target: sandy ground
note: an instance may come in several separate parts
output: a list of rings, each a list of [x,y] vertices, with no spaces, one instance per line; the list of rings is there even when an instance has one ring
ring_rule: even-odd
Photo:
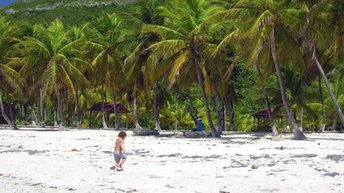
[[[308,134],[310,141],[272,141],[269,135],[239,134],[231,134],[221,139],[189,139],[158,137],[132,137],[130,131],[126,143],[129,156],[123,172],[115,172],[109,169],[113,165],[112,148],[118,132],[98,130],[78,130],[58,132],[48,131],[22,131],[0,130],[0,192],[6,193],[19,192],[40,192],[44,193],[57,192],[138,192],[143,193],[166,192],[171,193],[176,192],[227,193],[281,192],[326,193],[344,193],[344,134]]]

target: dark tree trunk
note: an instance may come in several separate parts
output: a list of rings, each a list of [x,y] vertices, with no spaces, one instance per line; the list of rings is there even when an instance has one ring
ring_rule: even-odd
[[[208,123],[211,129],[212,136],[214,137],[218,137],[220,136],[216,129],[215,129],[211,116],[208,101],[205,90],[203,80],[202,72],[198,62],[196,64],[197,72],[197,76],[199,85],[201,89],[202,93],[203,102],[205,106],[206,112]]]
[[[295,141],[296,140],[305,140],[306,138],[304,134],[299,129],[295,119],[289,106],[288,100],[287,100],[285,92],[285,87],[282,75],[281,67],[279,61],[278,62],[277,51],[275,41],[275,32],[274,28],[271,29],[270,38],[271,48],[271,52],[275,66],[276,71],[278,78],[280,86],[281,97],[283,102],[283,104],[287,114],[289,122],[290,122],[293,129],[293,133]]]
[[[224,100],[223,103],[222,108],[222,112],[223,116],[222,114],[223,120],[223,127],[222,127],[224,132],[225,130],[226,132],[227,127],[226,129],[226,108]]]
[[[332,129],[331,127],[332,132],[336,130],[337,128],[337,117],[335,112],[334,116],[334,120],[333,122]]]
[[[316,56],[313,56],[314,59],[317,67],[325,83],[327,89],[330,95],[334,106],[337,114],[343,126],[344,126],[344,116],[342,111],[332,90],[330,86],[330,84],[327,78],[325,73],[324,72],[322,67]]]
[[[30,101],[31,118],[31,126],[37,127],[38,120],[37,119],[36,114],[35,116],[34,105],[32,98]]]
[[[76,96],[76,106],[77,122],[76,127],[79,128],[81,127],[81,117],[80,113],[81,115],[80,109],[79,98],[79,94],[77,89],[74,85]]]
[[[272,130],[273,136],[277,136],[279,134],[277,129],[276,129],[274,120],[272,112],[271,107],[270,101],[268,97],[267,92],[265,85],[264,84],[262,89],[263,91],[263,95],[268,112],[268,114],[270,122],[270,126]],[[257,69],[259,78],[263,77],[262,76],[261,71],[259,66],[257,66]]]
[[[219,134],[222,134],[223,131],[221,114],[222,114],[220,100],[218,95],[216,93],[215,97],[216,113],[216,121],[217,129]]]
[[[324,100],[323,95],[321,81],[321,76],[319,76],[318,81],[319,91],[320,99],[322,107],[322,125],[320,129],[321,132],[324,132],[326,127],[326,113]]]
[[[105,111],[104,104],[105,100],[104,102],[105,98],[104,83],[102,83],[101,99],[102,101],[101,107],[102,115],[102,124],[104,129],[107,129],[108,127],[106,123],[105,116]]]
[[[186,94],[185,92],[184,103],[189,114],[192,118],[195,124],[196,126],[197,124],[197,118],[198,120],[197,112],[193,105],[193,104],[192,100],[193,101],[189,93],[187,92]]]
[[[2,96],[0,92],[0,108],[2,117],[4,118],[7,123],[12,129],[16,130],[18,129],[16,124],[13,124],[13,123],[8,117],[5,112],[5,110],[2,100]],[[8,107],[11,108],[11,107],[12,106]]]
[[[303,106],[301,106],[300,115],[300,128],[303,129],[303,122],[304,110]],[[301,129],[301,131],[302,131],[302,130]]]
[[[57,99],[57,107],[59,115],[60,122],[59,124],[59,128],[60,130],[64,130],[64,116],[62,107],[61,100],[60,92],[57,87],[56,85],[55,87],[55,91]]]
[[[119,130],[119,123],[118,125],[119,121],[119,118],[117,108],[117,102],[114,88],[112,86],[112,95],[114,106],[115,123],[115,130]]]
[[[14,128],[17,128],[16,119],[17,116],[15,112],[14,114],[12,107],[12,103],[10,103],[9,110],[12,123],[12,126],[13,124]]]
[[[229,115],[230,125],[229,131],[236,131],[235,117],[234,110],[234,93],[235,91],[233,87],[231,86],[229,86],[228,92],[226,98],[224,98],[224,100],[228,115]]]
[[[215,81],[216,80],[212,79],[212,84],[213,90],[215,97],[216,116],[216,128],[219,134],[222,134],[223,130],[221,119],[221,113],[222,115],[220,100],[219,94],[217,90]]]
[[[21,114],[23,115],[21,115],[23,119],[23,120],[27,121],[26,116],[26,105],[23,103],[21,103]]]
[[[54,127],[58,127],[58,117],[57,112],[57,108],[54,104],[53,115],[54,123]]]
[[[45,127],[46,126],[45,123],[44,119],[43,104],[43,91],[41,87],[39,87],[39,102],[38,100],[39,104],[39,111],[40,125],[41,127]]]
[[[154,116],[155,126],[155,130],[156,130],[160,131],[161,129],[160,125],[159,112],[159,86],[158,82],[155,83],[154,100]]]

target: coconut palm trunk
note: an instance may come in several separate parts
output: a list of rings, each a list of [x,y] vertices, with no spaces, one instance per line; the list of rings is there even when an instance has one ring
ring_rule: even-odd
[[[268,111],[268,115],[270,123],[270,126],[272,130],[273,136],[277,136],[279,134],[278,131],[275,126],[275,123],[272,112],[271,107],[270,101],[268,97],[267,91],[265,86],[264,84],[262,90],[265,103]],[[262,74],[259,66],[257,66],[257,70],[259,78],[263,77],[262,76]]]
[[[4,118],[7,123],[12,129],[16,130],[18,129],[16,124],[13,124],[13,123],[8,117],[6,114],[3,103],[2,98],[1,92],[0,94],[0,108],[2,117]]]
[[[319,92],[321,104],[322,106],[322,125],[320,129],[321,132],[324,132],[326,127],[326,115],[325,106],[323,94],[321,82],[321,76],[319,76],[318,81]]]
[[[198,117],[197,116],[197,112],[193,104],[191,97],[189,93],[189,91],[187,91],[184,98],[182,99],[184,99],[184,103],[187,110],[189,114],[193,120],[195,124],[196,125],[197,125],[197,121]]]
[[[30,112],[31,116],[31,126],[37,127],[38,120],[37,119],[34,108],[34,103],[32,98],[30,98],[30,108],[31,114]]]
[[[215,97],[214,96],[215,100],[216,116],[216,128],[219,134],[222,134],[223,130],[221,119],[222,115],[221,116],[222,112],[221,107],[219,94],[217,90],[215,81],[216,80],[212,79],[212,84],[213,90]]]
[[[101,90],[102,88],[101,94],[102,102],[101,106],[102,116],[102,124],[104,129],[107,129],[108,127],[106,123],[105,116],[105,110],[104,106],[105,98],[104,83],[102,83],[102,87]]]
[[[271,53],[272,55],[275,66],[276,72],[277,74],[280,87],[281,96],[284,107],[289,121],[293,129],[293,136],[295,140],[305,140],[306,138],[304,134],[299,129],[294,116],[289,106],[288,99],[286,98],[285,87],[282,75],[281,67],[279,61],[278,61],[276,45],[275,40],[275,31],[273,27],[272,28],[270,34]]]
[[[212,121],[212,120],[209,107],[208,101],[205,90],[203,80],[202,72],[198,62],[195,62],[196,67],[197,71],[197,74],[198,82],[202,92],[202,96],[203,102],[205,106],[208,123],[211,129],[211,133],[213,137],[218,137],[220,136],[218,132],[216,130]]]
[[[140,125],[138,121],[137,110],[137,97],[135,92],[133,102],[133,119],[134,125],[136,129],[142,129],[142,127]]]
[[[16,119],[17,115],[13,112],[12,105],[10,105],[9,109],[11,121],[12,121],[12,126],[13,124],[14,128],[17,128]],[[12,104],[11,102],[10,104]]]
[[[155,83],[154,100],[154,116],[155,126],[155,130],[156,130],[160,131],[161,129],[160,125],[159,112],[159,86],[158,82]]]
[[[334,106],[337,114],[343,126],[344,126],[344,116],[342,111],[339,105],[331,87],[329,82],[323,69],[318,59],[314,54],[313,58],[319,71],[321,76],[325,83],[327,89],[329,93]]]
[[[64,116],[62,107],[61,100],[60,92],[55,84],[55,91],[57,99],[57,107],[59,115],[60,122],[59,124],[59,128],[60,130],[64,130]]]
[[[77,89],[74,85],[76,96],[76,106],[77,122],[76,127],[79,128],[81,127],[81,114],[80,109],[79,98],[79,94]]]
[[[236,131],[235,117],[234,110],[234,88],[231,86],[229,86],[227,96],[222,100],[225,102],[225,106],[227,110],[227,112],[229,116],[230,126],[229,130],[232,131]]]
[[[217,130],[219,134],[222,134],[223,130],[221,118],[222,117],[221,114],[222,114],[220,100],[218,94],[215,94],[215,98],[216,114],[216,124]]]
[[[39,108],[39,112],[40,124],[41,127],[45,127],[44,115],[43,110],[43,91],[41,87],[39,89],[39,98],[38,96],[39,100],[38,98],[39,106],[38,104]]]
[[[301,107],[300,114],[300,130],[303,131],[303,121],[304,113],[304,109],[305,108]]]
[[[118,125],[119,121],[119,117],[117,109],[117,102],[114,88],[112,86],[112,95],[114,107],[115,121],[115,130],[119,130],[119,123]]]
[[[58,125],[57,118],[58,120],[57,112],[57,108],[55,105],[53,111],[54,127],[58,127]]]

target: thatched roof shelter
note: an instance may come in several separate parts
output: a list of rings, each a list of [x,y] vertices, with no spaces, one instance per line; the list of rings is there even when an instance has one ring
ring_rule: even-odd
[[[268,113],[268,109],[263,109],[251,115],[255,118],[260,119],[268,118],[269,117]],[[282,114],[278,111],[275,109],[271,111],[273,112],[272,113],[274,117],[279,117],[279,118],[283,117],[283,114]]]
[[[253,114],[252,115],[254,119],[253,122],[253,128],[258,129],[270,129],[270,124],[269,126],[270,121],[269,118],[268,109],[263,109]],[[284,116],[278,109],[274,109],[273,111],[272,109],[272,114],[275,120],[282,120]]]

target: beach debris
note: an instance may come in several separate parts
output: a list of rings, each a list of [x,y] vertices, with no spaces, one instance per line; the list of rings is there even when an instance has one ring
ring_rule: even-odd
[[[251,167],[251,169],[258,169],[259,167],[259,165],[255,164],[254,163]]]
[[[202,138],[211,137],[211,133],[209,132],[204,132],[206,131],[201,132],[187,131],[184,132],[184,137],[189,138]]]
[[[75,148],[71,149],[72,152],[79,152],[81,150],[79,150]]]
[[[137,129],[137,128],[133,130],[133,135],[136,136],[158,136],[159,134],[160,133],[156,130],[146,129]]]
[[[184,137],[184,133],[180,131],[178,131],[174,133],[174,136],[177,137]]]
[[[276,136],[272,136],[271,140],[274,141],[283,141],[284,139],[282,135],[278,135]]]

